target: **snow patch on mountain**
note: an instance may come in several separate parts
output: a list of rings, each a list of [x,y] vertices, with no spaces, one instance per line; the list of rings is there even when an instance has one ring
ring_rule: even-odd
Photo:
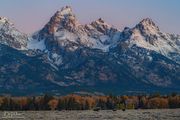
[[[60,65],[63,63],[62,56],[57,54],[58,53],[53,53],[52,56],[51,56],[55,64],[59,66]]]
[[[39,50],[43,51],[47,48],[46,47],[44,42],[46,41],[42,40],[40,41],[36,39],[32,39],[32,38],[28,41],[27,46],[27,48],[33,50]]]

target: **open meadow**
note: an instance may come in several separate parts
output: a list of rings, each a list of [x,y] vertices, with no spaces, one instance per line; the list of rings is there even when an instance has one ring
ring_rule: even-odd
[[[92,111],[94,110],[74,111],[27,111],[9,112],[1,111],[0,114],[0,119],[3,120],[11,119],[14,120],[180,120],[180,109],[153,109],[151,110],[129,110],[123,111],[119,110],[115,111],[110,110]]]

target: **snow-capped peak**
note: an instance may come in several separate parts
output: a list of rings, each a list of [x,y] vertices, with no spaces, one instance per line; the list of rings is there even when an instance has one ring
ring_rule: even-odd
[[[72,9],[71,6],[67,6],[63,7],[60,11],[59,9],[58,13],[63,16],[66,15],[73,15]]]
[[[56,12],[42,30],[39,31],[36,36],[32,38],[36,38],[37,40],[30,43],[38,43],[38,46],[33,49],[40,48],[47,49],[48,51],[52,51],[52,50],[57,52],[57,54],[60,54],[60,51],[65,50],[70,51],[74,51],[79,48],[84,47],[88,47],[94,49],[100,49],[106,52],[107,51],[111,48],[117,45],[120,41],[122,42],[126,42],[130,43],[129,46],[136,45],[140,47],[156,51],[164,55],[168,56],[169,53],[174,53],[172,52],[177,51],[179,48],[177,44],[179,40],[180,39],[174,39],[172,42],[172,37],[169,35],[161,32],[152,19],[148,18],[144,19],[132,29],[128,28],[125,28],[123,32],[121,32],[117,29],[107,23],[101,18],[98,19],[87,25],[80,25],[78,21],[72,11],[72,8],[69,6],[65,6],[67,7],[64,7],[60,10]],[[44,47],[39,47],[39,46],[43,46]]]
[[[11,23],[9,19],[5,17],[0,17],[0,25],[7,23],[11,25],[13,25],[13,23]]]
[[[43,29],[49,33],[47,34],[53,34],[59,30],[64,29],[68,30],[69,31],[74,31],[79,25],[79,23],[76,18],[72,11],[72,8],[69,6],[65,6],[67,7],[64,7],[60,10],[55,13],[53,17],[52,17],[48,23]]]
[[[22,33],[18,30],[15,28],[13,23],[11,23],[9,19],[4,17],[0,17],[0,43],[3,44],[7,45],[16,49],[18,49],[23,50],[21,49],[26,49],[27,37],[24,33]]]
[[[100,32],[106,34],[108,33],[106,32],[112,28],[112,26],[107,23],[101,18],[99,18],[99,19],[91,23],[90,25],[96,29]]]
[[[180,41],[180,39],[177,37],[171,37],[174,35],[167,34],[160,31],[159,29],[152,20],[153,19],[148,18],[144,19],[138,24],[133,28],[131,29],[127,29],[123,31],[123,37],[128,39],[126,41],[130,43],[130,47],[134,45],[136,45],[139,47],[140,47],[155,51],[162,54],[163,55],[167,57],[171,58],[171,54],[179,54],[180,52],[180,48],[178,44]]]
[[[91,24],[95,23],[94,24],[105,26],[109,28],[112,27],[112,26],[107,23],[101,18],[99,18],[99,19],[91,23]]]
[[[151,25],[156,26],[152,19],[150,18],[146,18],[144,19],[139,23],[146,25]]]
[[[0,22],[6,23],[4,22],[10,21],[5,17],[0,17]]]
[[[147,19],[143,19],[139,24],[137,24],[135,28],[140,30],[142,32],[140,33],[149,34],[155,34],[160,31],[159,30],[158,26],[156,26],[156,25],[153,21],[153,20],[149,18],[145,18]]]

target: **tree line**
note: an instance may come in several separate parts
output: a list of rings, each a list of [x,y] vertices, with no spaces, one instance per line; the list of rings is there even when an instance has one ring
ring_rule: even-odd
[[[32,97],[13,97],[1,96],[0,99],[0,110],[8,110],[12,111],[23,110],[89,110],[93,109],[97,107],[103,110],[124,109],[153,109],[174,108],[180,108],[180,96],[175,94],[174,94],[167,96],[163,96],[157,95],[159,94],[149,96],[145,95],[135,96],[115,96],[111,95],[105,96],[85,96],[75,95],[71,94],[73,95],[61,96],[60,97],[48,95]]]

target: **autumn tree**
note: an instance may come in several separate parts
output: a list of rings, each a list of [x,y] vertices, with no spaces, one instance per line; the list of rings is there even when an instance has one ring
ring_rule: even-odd
[[[0,97],[0,108],[1,110],[1,106],[3,105],[3,97]]]
[[[58,104],[58,100],[54,99],[53,99],[49,101],[48,104],[51,109],[52,110],[56,110]]]
[[[180,108],[180,96],[171,96],[173,97],[169,97],[168,101],[169,103],[169,107],[172,108]]]
[[[96,102],[95,98],[91,97],[86,97],[84,98],[86,102],[86,107],[87,109],[91,109],[95,107],[96,103]]]
[[[139,99],[138,108],[147,108],[148,98],[145,96],[139,96],[138,99]]]
[[[154,109],[163,108],[168,108],[168,100],[164,98],[160,98],[156,97],[157,98],[153,98],[148,101],[148,108]]]
[[[113,108],[122,109],[132,109],[139,108],[146,109],[172,108],[180,108],[180,96],[177,94],[172,94],[174,95],[166,96],[155,95],[147,96],[146,95],[140,96],[111,96],[113,95],[105,96],[88,96],[70,95],[58,97],[54,97],[49,95],[40,96],[32,97],[0,97],[0,110],[57,110],[87,110],[92,109],[96,107],[100,107],[100,108],[105,110],[108,109],[115,109]]]
[[[20,110],[25,110],[28,102],[26,97],[21,97],[23,98],[20,98],[16,101],[18,101],[18,105],[20,106]]]

